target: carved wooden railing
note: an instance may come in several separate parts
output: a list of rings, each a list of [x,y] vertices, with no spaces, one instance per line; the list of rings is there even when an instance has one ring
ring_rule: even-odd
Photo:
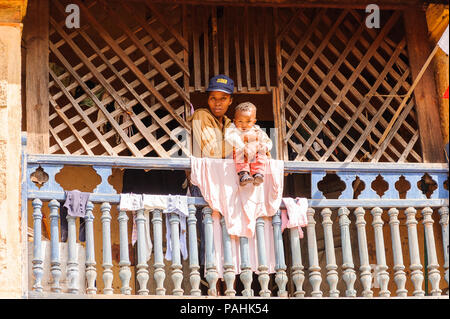
[[[275,282],[277,286],[277,296],[308,297],[304,288],[305,279],[309,281],[312,297],[353,297],[426,296],[422,285],[432,285],[427,295],[440,296],[446,281],[447,295],[449,274],[448,267],[448,190],[445,184],[448,177],[448,164],[396,164],[285,162],[285,172],[294,174],[303,173],[311,174],[311,197],[307,214],[308,220],[304,238],[300,239],[298,229],[289,229],[290,252],[284,251],[280,213],[276,214],[272,219],[276,266]],[[167,169],[182,170],[190,168],[190,158],[171,159],[50,155],[29,155],[23,154],[23,191],[24,217],[26,217],[26,202],[31,200],[34,234],[32,268],[33,294],[38,296],[47,292],[80,294],[78,262],[76,254],[76,234],[75,217],[68,216],[68,230],[67,291],[62,291],[59,282],[62,274],[58,232],[60,203],[65,199],[64,190],[55,180],[55,175],[65,166],[91,166],[103,180],[90,195],[85,219],[86,231],[86,248],[85,269],[86,287],[82,290],[89,294],[112,294],[113,268],[111,249],[111,234],[118,231],[120,240],[119,274],[122,294],[131,294],[127,225],[129,219],[125,210],[118,213],[118,229],[111,229],[111,207],[120,203],[120,197],[108,182],[113,167],[137,169]],[[162,211],[152,210],[151,219],[154,264],[149,266],[144,255],[144,210],[136,211],[137,237],[136,291],[140,296],[149,294],[147,284],[154,279],[156,295],[201,295],[196,224],[202,222],[205,233],[205,278],[209,285],[208,294],[214,295],[218,274],[214,261],[212,212],[202,198],[188,197],[189,215],[187,222],[189,257],[189,286],[182,286],[183,276],[178,229],[180,221],[178,215],[170,214],[173,254],[170,273],[173,289],[169,292],[165,285],[169,276],[164,268],[162,226]],[[248,258],[248,242],[245,237],[240,240],[242,270],[239,278],[245,288],[241,291],[235,291],[237,281],[231,255],[230,239],[223,222],[224,276],[227,296],[252,296],[252,274]],[[41,235],[43,203],[48,203],[50,214],[51,275],[52,279],[51,291],[44,291],[42,283],[43,263]],[[264,245],[264,223],[258,219],[256,226],[260,296],[269,298],[272,294],[268,287],[269,279],[266,249]],[[318,183],[328,173],[335,172],[347,186],[337,199],[326,199],[318,187]],[[101,280],[97,272],[94,248],[94,218],[100,218],[102,225],[103,271],[102,278],[104,286],[102,291],[97,290],[95,283]],[[379,285],[378,294],[373,293],[368,247],[371,243],[366,226],[371,215],[376,252],[376,279]],[[318,254],[317,227],[320,217],[323,228],[326,260],[326,268],[320,267]],[[425,195],[417,186],[426,172],[436,183],[436,188],[431,195]],[[48,181],[39,189],[29,177],[40,166],[48,175]],[[381,197],[370,186],[379,174],[390,186]],[[400,220],[406,220],[409,257],[401,249]],[[341,243],[335,246],[331,215],[337,210]],[[395,186],[401,175],[410,182],[410,189],[401,197]],[[352,184],[357,177],[367,186],[355,197]],[[391,244],[387,241],[383,232],[384,219],[389,220]],[[441,224],[442,245],[437,245],[435,223]],[[387,265],[386,246],[392,245],[393,265]],[[418,248],[426,246],[426,264],[422,264]],[[307,263],[302,258],[301,249],[303,241],[307,241]],[[101,216],[93,216],[93,204],[101,204]],[[197,220],[195,212],[198,206],[203,207],[203,221]],[[342,264],[338,265],[335,253],[342,248]],[[358,238],[351,238],[351,225],[353,219]],[[393,279],[397,288],[395,292],[388,291],[388,284]],[[286,286],[290,280],[294,286],[294,293],[288,293]],[[418,235],[419,226],[424,228],[424,243]],[[345,283],[345,292],[337,289],[340,279]],[[433,220],[433,209],[438,211],[439,220]],[[412,283],[415,291],[408,291],[404,286]],[[355,286],[358,279],[361,288],[358,295]],[[388,272],[388,266],[394,270],[392,279]],[[445,261],[443,265],[438,264],[438,256]],[[357,241],[358,251],[350,244]],[[329,286],[323,290],[325,279]],[[423,226],[417,224],[421,218]]]

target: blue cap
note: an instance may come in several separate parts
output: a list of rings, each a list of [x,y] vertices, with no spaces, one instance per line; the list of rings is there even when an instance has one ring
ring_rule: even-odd
[[[225,75],[219,75],[212,77],[209,82],[209,85],[206,91],[208,92],[213,91],[220,91],[229,94],[233,94],[234,88],[234,81],[230,78]]]

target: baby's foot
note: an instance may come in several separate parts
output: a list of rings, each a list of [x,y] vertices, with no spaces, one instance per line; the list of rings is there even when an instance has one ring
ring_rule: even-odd
[[[256,186],[260,185],[264,180],[264,176],[262,175],[263,174],[257,173],[253,175],[253,180],[254,178],[253,184]]]
[[[247,171],[242,171],[238,173],[238,174],[240,178],[239,179],[240,186],[244,186],[248,184],[248,183],[252,183],[254,180],[249,174]]]

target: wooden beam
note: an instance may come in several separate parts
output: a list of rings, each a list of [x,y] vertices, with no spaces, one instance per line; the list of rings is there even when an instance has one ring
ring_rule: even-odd
[[[422,153],[422,158],[425,163],[445,161],[442,136],[440,128],[439,111],[437,92],[432,65],[430,65],[427,70],[423,73],[422,78],[414,90],[414,96],[418,123]],[[404,20],[407,43],[407,48],[411,70],[412,79],[415,80],[428,57],[431,51],[428,39],[426,18],[424,11],[412,8],[404,11]]]
[[[49,0],[36,0],[29,3],[28,13],[24,21],[25,26],[24,31],[24,39],[26,46],[26,85],[25,89],[26,99],[27,145],[28,152],[33,153],[48,153],[49,149],[49,100],[48,96],[49,78],[49,59],[48,55],[49,25]]]

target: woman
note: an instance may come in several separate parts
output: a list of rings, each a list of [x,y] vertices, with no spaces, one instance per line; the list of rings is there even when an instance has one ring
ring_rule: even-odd
[[[234,88],[234,81],[225,75],[219,75],[211,78],[207,89],[208,95],[207,103],[209,108],[196,109],[191,119],[192,123],[193,141],[193,156],[199,157],[226,158],[233,150],[225,146],[224,135],[225,129],[229,127],[231,121],[225,114],[232,102],[232,96]]]

